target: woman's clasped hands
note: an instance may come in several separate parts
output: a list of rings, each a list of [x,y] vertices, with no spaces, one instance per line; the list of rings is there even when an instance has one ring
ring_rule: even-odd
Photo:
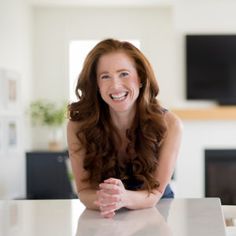
[[[99,208],[102,216],[106,218],[111,218],[115,215],[115,211],[125,206],[127,191],[124,186],[121,180],[113,178],[110,178],[99,184],[100,191],[99,189],[97,192],[97,199],[95,203]]]

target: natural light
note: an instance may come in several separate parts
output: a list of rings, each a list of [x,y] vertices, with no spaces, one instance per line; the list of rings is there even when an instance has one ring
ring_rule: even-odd
[[[83,65],[85,57],[86,57],[89,52],[99,41],[100,40],[74,40],[70,42],[69,49],[69,87],[70,91],[69,92],[69,96],[70,102],[78,101],[77,100],[75,93],[75,89],[78,77]],[[140,48],[140,40],[125,40],[128,41],[134,45],[138,48]]]

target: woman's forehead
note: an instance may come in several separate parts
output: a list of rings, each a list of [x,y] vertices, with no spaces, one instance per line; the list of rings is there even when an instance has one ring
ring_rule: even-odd
[[[132,58],[124,52],[120,51],[116,52],[112,52],[101,56],[98,62],[97,68],[97,72],[100,72],[101,74],[101,71],[106,70],[117,68],[118,69],[127,68],[135,68],[135,63],[133,59],[134,58]]]

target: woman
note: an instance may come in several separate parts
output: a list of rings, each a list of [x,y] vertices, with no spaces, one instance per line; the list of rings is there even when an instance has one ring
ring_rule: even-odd
[[[79,101],[69,105],[70,120],[68,124],[68,147],[79,198],[87,208],[100,210],[102,216],[109,218],[115,216],[115,211],[123,207],[130,209],[138,209],[152,207],[163,197],[174,197],[168,184],[172,176],[179,149],[181,136],[181,122],[175,115],[160,106],[156,97],[159,91],[156,79],[150,64],[141,51],[129,43],[111,39],[106,39],[97,44],[87,56],[76,86],[76,94]]]

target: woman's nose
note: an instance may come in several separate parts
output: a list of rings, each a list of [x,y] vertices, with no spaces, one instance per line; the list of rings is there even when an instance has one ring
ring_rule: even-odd
[[[121,80],[119,78],[115,77],[113,77],[112,81],[112,85],[115,87],[119,87],[121,84]]]

